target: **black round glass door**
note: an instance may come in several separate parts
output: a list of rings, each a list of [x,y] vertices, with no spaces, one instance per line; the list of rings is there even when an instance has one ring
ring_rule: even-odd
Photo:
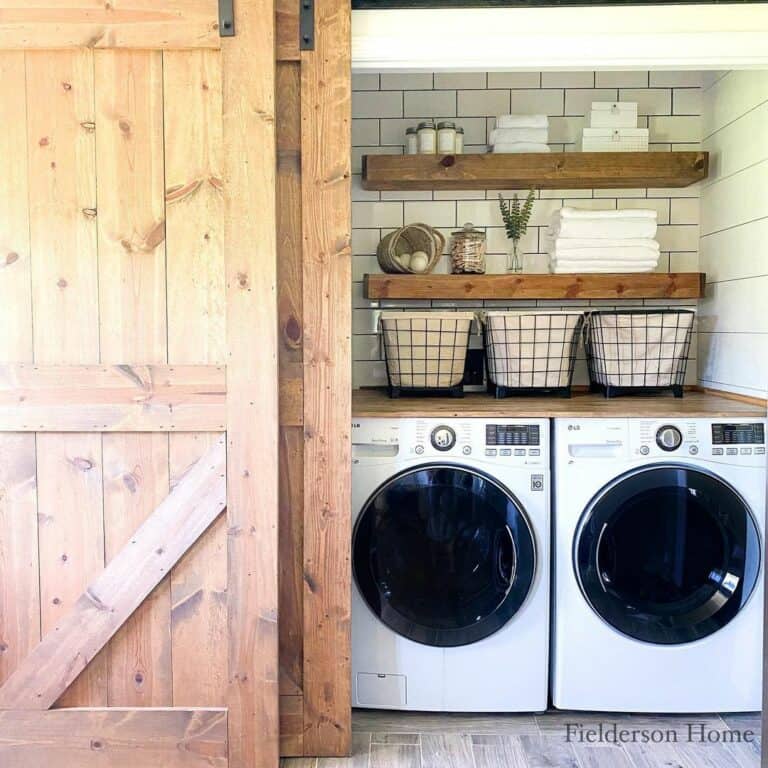
[[[531,587],[535,571],[535,542],[523,509],[510,493],[485,475],[457,467],[439,465],[412,469],[388,481],[371,496],[357,521],[353,541],[353,570],[360,592],[375,615],[398,634],[421,643],[441,647],[465,645],[487,637],[506,624],[522,605]]]
[[[582,591],[594,610],[613,627],[632,638],[656,644],[679,644],[694,641],[712,634],[732,620],[747,601],[757,581],[760,568],[760,536],[752,515],[742,497],[730,486],[709,474],[680,466],[657,466],[630,473],[598,494],[584,514],[575,542],[575,567]]]

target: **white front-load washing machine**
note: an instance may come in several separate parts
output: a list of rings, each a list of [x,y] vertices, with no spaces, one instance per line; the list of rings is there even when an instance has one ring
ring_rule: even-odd
[[[353,706],[430,711],[542,711],[548,706],[549,569],[549,422],[542,419],[400,419],[364,418],[352,424],[353,571],[352,634]]]
[[[766,419],[556,419],[554,434],[554,635],[552,669],[553,704],[560,709],[637,712],[731,712],[761,709],[763,612],[762,557],[766,495]]]

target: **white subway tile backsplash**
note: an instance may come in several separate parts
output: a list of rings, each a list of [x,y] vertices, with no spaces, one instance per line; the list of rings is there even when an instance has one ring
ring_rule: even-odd
[[[490,72],[488,75],[488,88],[504,88],[508,89],[529,88],[539,88],[541,83],[541,73],[535,72]]]
[[[352,204],[353,226],[366,228],[377,227],[385,227],[396,228],[403,225],[403,204],[398,202],[356,202]]]
[[[595,76],[594,72],[577,72],[579,71],[553,72],[546,71],[542,73],[541,88],[593,88],[595,83]]]
[[[623,101],[638,102],[638,115],[670,115],[672,111],[671,97],[672,93],[671,89],[619,89],[619,100]]]
[[[592,102],[612,102],[617,100],[617,89],[568,89],[565,94],[565,115],[588,115],[591,108]]]
[[[370,118],[403,117],[403,92],[373,92],[365,91],[355,93],[352,100],[352,118]]]
[[[352,197],[352,201],[378,201],[380,198],[380,193],[377,191],[370,191],[362,189],[361,180],[361,176],[357,175],[353,175],[351,179]]]
[[[403,94],[404,100],[404,109],[403,116],[408,117],[420,117],[424,116],[435,117],[441,116],[446,117],[456,117],[456,91],[407,91]]]
[[[702,90],[699,88],[689,88],[685,89],[673,89],[673,114],[678,115],[700,115],[702,110]]]
[[[644,88],[648,86],[648,72],[644,71],[625,71],[621,72],[599,71],[596,74],[595,87],[600,88]]]
[[[645,101],[645,114],[638,119],[639,126],[651,125],[657,132],[655,150],[699,145],[699,134],[691,132],[697,115],[672,114],[691,104],[687,84],[647,88],[648,72],[546,73],[423,73],[405,78],[392,72],[355,80],[361,90],[353,94],[354,112],[352,161],[354,172],[359,174],[361,154],[402,154],[405,129],[424,117],[453,119],[465,129],[465,152],[486,152],[487,131],[494,127],[496,115],[545,113],[550,116],[549,144],[553,151],[575,151],[592,100],[616,100],[620,91],[625,95],[638,91]],[[353,177],[353,218],[352,259],[353,351],[353,380],[355,386],[380,386],[386,383],[385,365],[378,358],[376,330],[380,308],[404,309],[437,307],[483,309],[477,302],[394,300],[377,302],[364,299],[361,282],[365,273],[380,272],[375,254],[380,238],[403,223],[420,220],[437,227],[450,242],[450,234],[468,222],[487,230],[487,271],[492,274],[505,272],[509,244],[500,216],[496,190],[366,192]],[[546,229],[552,213],[564,204],[589,209],[650,208],[658,211],[663,250],[658,270],[696,270],[698,257],[698,184],[690,188],[638,190],[540,190],[530,225],[522,244],[526,272],[548,272]],[[604,303],[579,301],[486,302],[484,307],[589,307]],[[434,270],[440,275],[450,271],[450,257],[445,253]],[[579,361],[577,381],[586,383],[583,358]],[[674,102],[672,89],[684,89],[683,101]],[[689,380],[696,382],[696,360],[689,365]],[[650,302],[655,306],[669,306],[680,302],[668,301]],[[737,257],[732,270],[743,269],[743,258]],[[755,239],[745,236],[743,249]],[[425,87],[432,76],[434,89]],[[405,113],[395,111],[405,102]],[[515,192],[504,190],[508,200]],[[362,107],[355,104],[362,95]],[[525,190],[516,191],[523,198]]]
[[[353,146],[374,146],[380,144],[379,127],[380,121],[377,119],[353,119],[351,129]]]
[[[651,142],[697,142],[701,142],[702,126],[700,115],[693,116],[689,115],[679,116],[650,116],[649,121],[649,137]]]
[[[395,91],[412,90],[433,90],[433,73],[381,73],[381,90],[391,90]]]
[[[477,117],[506,114],[510,112],[510,92],[506,90],[458,90],[458,117]]]
[[[352,76],[352,92],[370,90],[379,90],[380,79],[379,74],[353,73]]]
[[[405,202],[404,207],[404,223],[427,223],[431,226],[453,228],[456,222],[456,203],[452,201],[426,201],[422,202]]]
[[[510,91],[511,105],[509,112],[513,114],[544,114],[550,116],[558,116],[563,115],[564,93],[563,89],[533,90],[522,90],[516,89]]]
[[[700,220],[700,200],[697,198],[680,198],[669,201],[671,202],[669,223],[674,224],[698,224]]]
[[[701,88],[703,84],[703,77],[701,71],[652,71],[650,74],[650,87],[688,87]]]
[[[434,87],[439,90],[448,89],[485,89],[487,86],[487,73],[464,72],[466,73],[435,73],[434,78]]]

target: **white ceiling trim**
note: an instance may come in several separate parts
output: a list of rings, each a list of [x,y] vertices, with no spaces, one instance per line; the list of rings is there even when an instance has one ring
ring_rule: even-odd
[[[354,11],[352,27],[352,61],[354,71],[406,70],[445,71],[482,71],[612,69],[768,69],[768,4],[747,5],[692,5],[680,6],[472,9]]]

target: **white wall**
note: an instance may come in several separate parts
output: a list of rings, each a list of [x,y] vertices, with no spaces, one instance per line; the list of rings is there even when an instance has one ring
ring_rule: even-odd
[[[761,397],[768,397],[768,71],[734,72],[711,78],[704,92],[704,149],[711,152],[711,173],[702,190],[701,211],[701,269],[707,273],[707,297],[700,304],[699,329],[699,369],[701,385]]]
[[[499,212],[496,191],[404,192],[370,192],[360,189],[361,155],[374,153],[401,154],[405,128],[424,118],[451,118],[465,128],[468,151],[483,152],[496,115],[510,112],[544,112],[550,116],[550,145],[554,151],[572,151],[585,121],[584,114],[593,100],[628,100],[639,102],[640,125],[650,127],[651,150],[694,149],[700,148],[702,75],[695,72],[587,72],[371,73],[353,75],[353,204],[352,208],[353,288],[353,382],[356,387],[386,384],[386,375],[376,331],[380,308],[433,307],[471,309],[536,306],[545,307],[611,307],[611,302],[570,301],[486,302],[408,301],[373,302],[363,298],[362,281],[364,273],[380,271],[374,254],[381,237],[402,224],[422,221],[440,229],[446,236],[469,220],[486,231],[488,239],[488,273],[503,273],[508,245]],[[660,271],[696,271],[698,267],[699,221],[699,188],[694,186],[682,189],[578,190],[544,190],[538,195],[529,232],[523,242],[528,272],[548,272],[543,233],[552,211],[565,204],[588,208],[654,208],[659,212]],[[697,383],[695,341],[688,369],[688,383]],[[588,381],[581,351],[575,381],[583,385]],[[449,272],[448,257],[444,257],[435,271]],[[648,301],[634,304],[668,305],[672,302]],[[632,302],[620,302],[621,307],[631,306]]]

